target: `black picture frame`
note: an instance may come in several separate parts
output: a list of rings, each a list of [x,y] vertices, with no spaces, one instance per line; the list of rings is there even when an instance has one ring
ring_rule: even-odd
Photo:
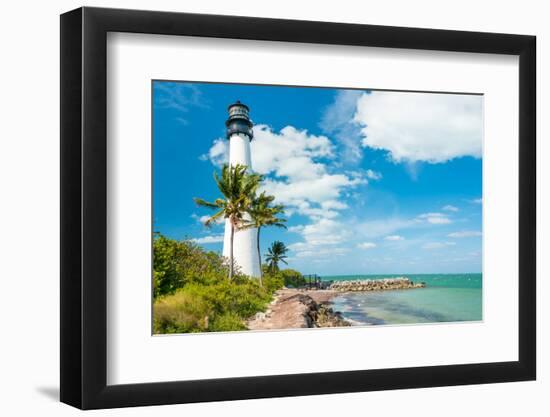
[[[536,378],[536,93],[536,38],[532,36],[395,27],[147,11],[94,8],[83,7],[61,15],[61,331],[61,401],[82,409],[89,409],[307,395],[531,380]],[[106,268],[107,224],[107,180],[106,41],[108,32],[120,32],[328,44],[517,55],[519,59],[519,325],[519,361],[505,362],[265,376],[107,386],[107,284]]]

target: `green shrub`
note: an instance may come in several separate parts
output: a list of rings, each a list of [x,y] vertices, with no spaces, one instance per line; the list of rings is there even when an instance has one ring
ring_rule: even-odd
[[[227,312],[234,312],[242,318],[247,318],[264,309],[271,299],[272,293],[259,286],[256,280],[248,280],[242,283],[231,282],[226,279],[216,284],[205,286],[194,284],[190,284],[183,289],[186,293],[195,298],[204,300],[214,314],[223,314]]]
[[[215,317],[210,326],[209,327],[209,331],[215,332],[218,331],[234,331],[245,330],[247,329],[243,321],[237,314],[229,312]]]
[[[153,330],[155,334],[245,330],[245,322],[258,312],[265,311],[275,291],[283,287],[288,277],[296,277],[297,271],[285,270],[264,274],[262,287],[257,280],[237,273],[231,281],[227,278],[228,269],[222,256],[214,252],[208,252],[190,241],[176,241],[157,234],[154,241],[154,283]]]
[[[208,327],[208,319],[210,312],[205,300],[191,296],[186,291],[178,291],[175,294],[161,298],[154,303],[153,312],[153,329],[154,333],[184,333],[206,331]]]
[[[171,294],[159,297],[155,300],[153,308],[153,319],[154,333],[181,333],[242,330],[246,330],[245,321],[253,316],[258,312],[264,311],[271,300],[273,292],[271,286],[274,281],[269,280],[270,286],[260,286],[257,280],[241,277],[237,280],[231,281],[224,277],[214,284],[208,285],[197,283],[188,284]],[[282,280],[278,280],[278,287],[282,286]]]
[[[284,278],[277,272],[273,273],[269,273],[264,275],[263,280],[263,284],[266,290],[270,293],[272,293],[279,289],[280,289],[285,285],[284,280]]]
[[[305,285],[306,281],[302,274],[295,270],[289,268],[276,271],[270,271],[267,265],[262,265],[262,269],[265,282],[268,288],[272,291],[276,290],[284,286],[289,287],[296,288],[301,287]]]
[[[174,293],[176,289],[181,288],[185,285],[191,283],[200,283],[206,285],[210,284],[224,278],[227,274],[228,269],[224,262],[224,258],[214,252],[208,252],[204,250],[196,244],[190,241],[176,241],[159,234],[155,238],[153,244],[153,279],[154,297]]]
[[[246,329],[244,321],[260,311],[265,310],[272,297],[272,293],[259,286],[257,282],[250,280],[246,283],[237,283],[226,280],[217,284],[211,285],[190,284],[181,289],[177,290],[174,294],[161,297],[155,301],[153,309],[154,333],[170,333],[241,330]]]
[[[306,281],[302,274],[296,270],[290,269],[285,269],[280,271],[281,274],[284,279],[284,285],[288,287],[298,288],[305,285]]]

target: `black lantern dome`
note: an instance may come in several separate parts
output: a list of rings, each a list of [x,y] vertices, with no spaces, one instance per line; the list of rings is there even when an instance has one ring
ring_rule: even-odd
[[[236,102],[228,106],[228,110],[229,116],[225,124],[227,128],[226,132],[228,140],[233,134],[243,134],[249,137],[250,140],[252,140],[253,136],[252,128],[253,124],[249,116],[249,107],[237,100]]]

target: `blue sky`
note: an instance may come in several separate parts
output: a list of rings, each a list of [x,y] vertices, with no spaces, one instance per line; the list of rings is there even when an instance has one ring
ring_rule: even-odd
[[[262,254],[273,240],[281,240],[290,248],[288,265],[305,273],[317,273],[323,275],[381,273],[450,273],[481,272],[482,246],[482,96],[313,88],[239,85],[155,81],[153,87],[154,230],[176,239],[193,239],[207,249],[222,252],[223,225],[207,228],[201,223],[209,213],[207,209],[196,207],[192,197],[214,200],[219,195],[211,175],[227,159],[228,145],[224,131],[228,105],[238,99],[250,106],[256,136],[251,144],[253,169],[267,176],[264,188],[286,207],[289,229],[266,229],[262,231]]]

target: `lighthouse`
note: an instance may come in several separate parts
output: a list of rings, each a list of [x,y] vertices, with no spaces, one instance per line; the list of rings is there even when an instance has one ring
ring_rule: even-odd
[[[253,138],[252,122],[249,116],[249,107],[238,101],[228,107],[229,116],[226,122],[226,136],[229,141],[229,162],[233,167],[239,164],[248,166],[248,171],[252,171],[250,143]],[[235,231],[233,242],[233,255],[235,264],[240,270],[244,274],[255,277],[260,277],[260,262],[256,244],[257,234],[257,228],[248,229]],[[230,244],[231,226],[229,220],[226,218],[223,249],[223,255],[229,259],[230,254]]]

